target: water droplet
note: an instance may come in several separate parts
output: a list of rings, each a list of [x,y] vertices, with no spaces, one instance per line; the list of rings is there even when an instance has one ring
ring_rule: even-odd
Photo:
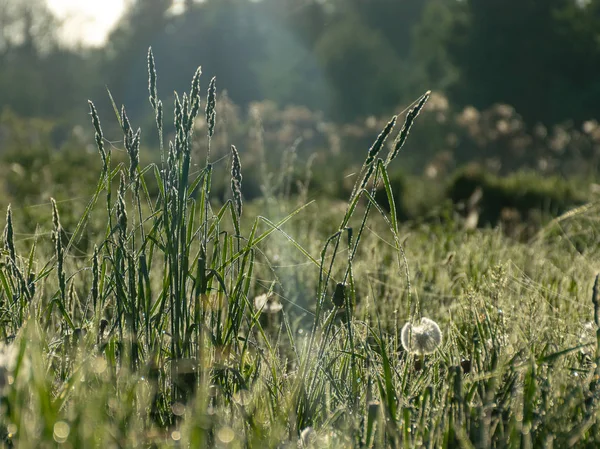
[[[221,442],[225,444],[229,444],[230,443],[234,440],[235,436],[234,430],[227,426],[224,426],[217,431],[217,439]]]
[[[64,421],[59,421],[55,423],[53,430],[53,434],[54,440],[58,443],[64,443],[67,439],[69,435],[70,431],[70,426]]]

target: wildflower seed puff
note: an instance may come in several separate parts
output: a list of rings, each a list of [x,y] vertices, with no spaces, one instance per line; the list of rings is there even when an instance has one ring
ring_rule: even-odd
[[[267,314],[271,314],[277,313],[282,310],[283,306],[276,298],[266,293],[255,297],[254,302],[255,308]]]
[[[14,345],[7,345],[0,342],[0,397],[2,394],[2,390],[8,385],[10,377],[15,367],[16,359],[17,355],[17,351]]]
[[[410,322],[406,323],[403,328],[401,334],[401,343],[405,350],[413,354],[423,355],[433,353],[440,345],[442,341],[442,333],[437,323],[431,319],[423,317],[418,325],[414,325]]]

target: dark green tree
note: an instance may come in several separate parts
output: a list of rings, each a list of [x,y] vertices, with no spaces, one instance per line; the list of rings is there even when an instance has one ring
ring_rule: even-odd
[[[378,31],[394,50],[396,54],[400,59],[405,60],[409,57],[411,50],[413,28],[418,23],[429,0],[338,0],[337,4],[339,8],[346,8],[354,10],[362,19],[367,26]]]
[[[47,114],[46,106],[48,93],[44,87],[44,71],[40,69],[46,58],[57,46],[56,34],[57,22],[42,0],[27,0],[23,1],[9,0],[0,0],[0,77],[0,105],[10,108],[21,115],[40,116]]]
[[[333,106],[333,115],[339,120],[348,120],[361,116],[389,111],[400,103],[402,96],[402,65],[394,50],[379,31],[364,24],[358,14],[350,13],[336,19],[316,44],[315,54],[326,75],[327,82],[330,89],[329,95]]]
[[[172,0],[136,0],[110,37],[106,52],[106,75],[107,83],[117,103],[127,105],[129,117],[147,122],[154,120],[147,100],[146,61],[147,48],[151,46],[160,71],[159,90],[163,84],[180,92],[189,89],[189,80],[200,65],[203,70],[203,84],[206,88],[211,76],[217,76],[219,89],[227,89],[233,101],[242,105],[261,98],[261,92],[255,69],[261,58],[262,44],[257,21],[257,4],[247,0],[207,0],[199,2],[187,1],[181,11],[174,10]],[[170,101],[167,93],[163,93],[163,100]],[[170,119],[167,115],[165,122],[168,126]]]
[[[310,48],[312,48],[316,42],[327,29],[329,23],[330,13],[329,0],[261,0],[258,4],[264,17],[267,25],[278,25],[286,28],[304,44]]]
[[[328,110],[327,87],[324,71],[314,53],[314,46],[321,36],[327,32],[329,17],[323,2],[316,0],[264,0],[257,4],[260,11],[258,24],[265,43],[264,58],[257,68],[257,74],[263,95],[281,105],[290,104],[301,104],[316,110]]]
[[[145,70],[147,49],[151,46],[159,46],[161,41],[164,37],[165,29],[169,20],[167,13],[172,4],[172,0],[134,0],[109,36],[105,48],[102,76],[119,105],[126,104],[131,118],[136,118],[142,107],[147,105],[141,99],[147,100],[147,92],[143,98],[145,91],[146,79]]]
[[[452,61],[447,45],[455,23],[465,11],[456,0],[429,0],[424,3],[424,7],[420,21],[412,28],[411,49],[408,68],[409,89],[415,92],[422,92],[428,90],[445,91],[459,80],[458,70]]]
[[[31,117],[73,118],[78,102],[85,111],[85,96],[82,90],[83,84],[90,82],[89,73],[86,69],[87,55],[65,47],[58,40],[59,23],[43,0],[0,0],[0,108],[9,108],[20,116]]]
[[[455,23],[448,45],[453,60],[460,72],[460,80],[451,92],[454,100],[460,104],[472,104],[482,109],[496,102],[510,103],[530,123],[541,121],[550,124],[570,119],[578,121],[597,115],[600,102],[600,92],[597,87],[597,74],[600,68],[599,62],[600,48],[598,37],[598,22],[597,1],[586,3],[575,0],[467,0],[460,3],[465,12]]]

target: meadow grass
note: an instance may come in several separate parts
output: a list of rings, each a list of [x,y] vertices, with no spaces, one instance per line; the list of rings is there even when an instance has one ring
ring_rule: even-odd
[[[323,199],[297,202],[287,196],[242,204],[243,158],[234,145],[231,154],[231,199],[217,209],[211,201],[212,163],[209,152],[217,118],[215,78],[209,82],[204,107],[201,100],[201,69],[195,73],[189,92],[175,96],[175,136],[165,143],[163,105],[158,96],[156,62],[149,51],[149,100],[155,114],[162,161],[142,168],[138,162],[142,133],[113,102],[129,164],[114,164],[94,103],[89,109],[102,166],[95,191],[77,225],[67,231],[61,225],[60,203],[51,201],[52,239],[36,238],[27,246],[15,241],[14,212],[7,210],[0,280],[0,433],[2,447],[282,447],[495,447],[596,447],[600,440],[598,417],[600,334],[600,288],[594,271],[599,261],[597,203],[552,222],[527,244],[510,240],[499,230],[463,231],[459,219],[409,226],[398,221],[388,173],[429,93],[414,103],[392,142],[397,117],[393,117],[370,148],[347,204]],[[206,120],[206,164],[196,173],[192,168],[194,120]],[[81,258],[77,248],[89,223],[101,220],[104,233],[94,236],[94,249]],[[385,210],[374,198],[380,186],[387,194]],[[159,196],[150,195],[146,183],[149,178],[158,185]],[[433,332],[434,338],[420,347],[421,332]]]

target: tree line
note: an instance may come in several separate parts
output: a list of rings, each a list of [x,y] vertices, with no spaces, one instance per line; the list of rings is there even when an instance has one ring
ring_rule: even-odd
[[[0,110],[7,108],[24,117],[47,117],[72,123],[85,120],[86,98],[106,98],[107,85],[118,104],[127,104],[130,116],[150,120],[146,88],[146,50],[151,45],[160,68],[159,90],[161,86],[183,90],[198,64],[203,66],[205,80],[217,75],[218,84],[235,103],[244,106],[256,100],[269,99],[279,104],[299,104],[325,113],[328,118],[341,122],[394,111],[418,97],[426,89],[443,91],[455,107],[473,105],[480,110],[497,103],[512,104],[530,126],[540,122],[548,126],[567,121],[578,123],[600,115],[600,0],[187,0],[176,4],[171,0],[133,0],[102,48],[67,45],[58,38],[60,23],[42,0],[0,0]]]

